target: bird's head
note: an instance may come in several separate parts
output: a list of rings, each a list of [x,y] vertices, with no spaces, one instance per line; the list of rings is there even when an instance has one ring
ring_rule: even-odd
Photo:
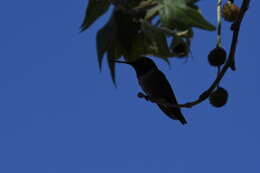
[[[141,57],[139,58],[134,61],[129,62],[113,60],[114,62],[128,64],[132,66],[135,70],[138,76],[141,75],[143,75],[152,70],[157,70],[157,66],[156,65],[153,61],[152,59],[145,57]]]

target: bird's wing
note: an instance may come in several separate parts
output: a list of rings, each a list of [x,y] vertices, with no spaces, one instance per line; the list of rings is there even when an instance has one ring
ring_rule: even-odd
[[[161,71],[159,76],[158,83],[162,85],[159,86],[162,88],[160,88],[163,92],[160,93],[160,97],[164,99],[163,101],[167,102],[168,103],[174,104],[178,104],[176,97],[173,91],[171,86],[166,77]],[[181,112],[180,108],[170,107],[162,104],[158,104],[159,108],[168,116],[171,118],[176,120],[177,118],[182,124],[186,124],[187,122]]]
[[[165,99],[165,101],[167,101],[169,103],[177,104],[177,100],[172,88],[165,75],[160,71],[160,73],[159,77],[158,82],[160,86],[160,90],[164,92],[162,92],[160,93],[160,97]]]

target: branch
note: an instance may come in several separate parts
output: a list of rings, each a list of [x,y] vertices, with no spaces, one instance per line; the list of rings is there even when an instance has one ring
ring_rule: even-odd
[[[178,105],[166,102],[160,99],[155,100],[155,98],[152,98],[147,95],[144,94],[140,92],[136,95],[140,98],[144,98],[146,101],[150,101],[150,102],[165,106],[172,107],[176,107],[174,108],[178,107],[181,107],[181,105]],[[187,104],[186,108],[187,107],[191,108],[192,106],[190,105],[189,107]]]
[[[241,8],[240,13],[237,20],[232,24],[231,29],[233,32],[233,36],[229,53],[228,59],[225,64],[224,66],[218,74],[215,80],[209,88],[201,94],[197,100],[183,104],[174,105],[174,104],[158,102],[156,101],[151,101],[158,104],[162,104],[173,107],[177,107],[182,108],[180,107],[187,108],[191,108],[194,106],[199,104],[209,98],[209,97],[214,90],[219,84],[225,74],[229,68],[231,68],[234,63],[234,59],[236,50],[237,44],[240,28],[240,26],[243,20],[245,14],[249,6],[250,2],[250,0],[243,0],[240,10]]]
[[[235,70],[235,67],[234,60],[237,44],[240,28],[240,26],[243,20],[245,14],[249,7],[250,1],[251,0],[244,0],[242,4],[240,10],[241,8],[240,13],[237,20],[231,25],[231,30],[233,30],[233,35],[232,42],[230,50],[229,58],[231,58],[231,61],[230,66],[232,70]]]

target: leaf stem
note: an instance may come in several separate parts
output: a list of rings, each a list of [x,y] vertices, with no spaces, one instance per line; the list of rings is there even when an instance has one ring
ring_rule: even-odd
[[[217,47],[222,47],[221,36],[221,6],[222,0],[218,0],[217,7],[217,20],[218,24],[217,33]]]

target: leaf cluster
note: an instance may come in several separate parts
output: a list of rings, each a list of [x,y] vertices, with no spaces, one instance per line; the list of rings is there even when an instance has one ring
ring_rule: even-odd
[[[107,12],[110,6],[113,6],[113,11],[107,23],[97,32],[96,38],[98,61],[101,70],[103,58],[106,56],[108,60],[123,58],[127,61],[132,61],[141,56],[154,56],[162,59],[168,62],[167,58],[178,57],[183,57],[187,56],[190,50],[190,45],[193,34],[193,27],[211,31],[215,30],[215,27],[206,20],[202,15],[196,3],[199,0],[89,0],[85,15],[85,17],[81,27],[81,31],[88,29],[96,20]],[[115,63],[111,61],[108,61],[112,78],[115,84]]]

